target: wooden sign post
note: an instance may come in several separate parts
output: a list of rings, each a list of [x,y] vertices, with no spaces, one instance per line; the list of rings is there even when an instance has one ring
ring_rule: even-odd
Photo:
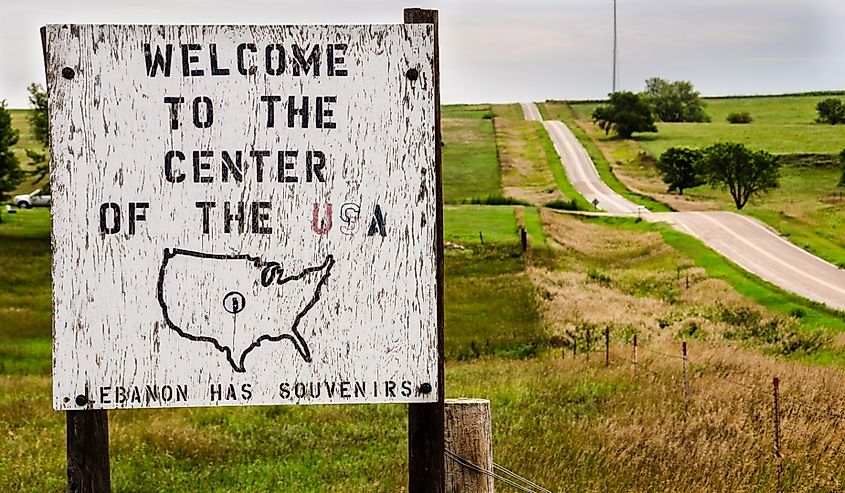
[[[168,26],[50,25],[43,29],[52,141],[54,346],[53,406],[68,413],[68,478],[72,491],[109,490],[107,410],[169,407],[373,403],[409,403],[409,491],[443,491],[443,260],[437,11],[407,9],[404,24],[345,26]]]

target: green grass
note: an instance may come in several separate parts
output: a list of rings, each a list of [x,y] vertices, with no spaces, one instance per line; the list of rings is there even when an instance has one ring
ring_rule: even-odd
[[[462,206],[446,205],[444,209],[444,240],[464,244],[473,244],[482,242],[478,233],[482,233],[484,243],[501,243],[516,242],[517,225],[512,206],[493,206],[471,205]]]
[[[634,193],[625,187],[614,174],[610,164],[590,137],[574,122],[575,114],[566,103],[549,102],[537,104],[545,120],[559,120],[566,123],[578,140],[584,147],[595,165],[601,178],[612,190],[639,205],[644,206],[652,212],[667,212],[673,210],[666,205],[647,196]]]
[[[582,220],[590,222],[643,231],[658,231],[665,242],[683,256],[691,260],[695,266],[704,268],[709,278],[725,280],[739,293],[749,298],[771,312],[786,318],[799,311],[803,314],[797,322],[801,330],[809,332],[822,331],[833,334],[845,332],[845,314],[785,291],[765,281],[734,264],[709,248],[697,239],[676,230],[664,223],[651,223],[628,218],[604,217],[583,218]],[[793,356],[803,361],[819,364],[834,364],[845,367],[842,350],[826,347],[809,355],[801,354]]]
[[[546,236],[543,230],[542,220],[538,209],[534,207],[527,207],[524,209],[523,222],[529,239],[529,243],[536,248],[544,248],[548,246]]]
[[[47,375],[50,371],[51,342],[50,338],[51,316],[50,252],[49,229],[49,210],[45,209],[20,210],[17,214],[3,214],[3,222],[0,226],[0,286],[4,287],[0,295],[0,373],[20,375]]]
[[[444,146],[442,150],[443,166],[443,196],[446,203],[457,202],[466,199],[491,195],[502,195],[491,110],[489,105],[452,105],[442,107],[442,130]]]
[[[709,123],[657,123],[658,134],[635,134],[640,146],[654,156],[658,156],[669,147],[678,146],[703,147],[721,141],[741,142],[755,149],[764,149],[775,154],[806,153],[832,154],[841,151],[845,146],[845,126],[836,126],[813,123],[817,115],[815,108],[817,103],[828,96],[779,96],[773,97],[721,98],[706,99],[706,111],[713,120]],[[754,121],[744,125],[731,124],[726,121],[727,114],[736,111],[744,111],[750,113]],[[590,116],[597,103],[572,104],[577,118],[590,121]]]

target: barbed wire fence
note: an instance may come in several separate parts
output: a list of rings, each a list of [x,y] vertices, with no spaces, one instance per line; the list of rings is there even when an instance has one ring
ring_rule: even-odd
[[[682,341],[681,354],[673,354],[638,345],[637,336],[633,336],[632,357],[621,356],[611,349],[609,330],[605,330],[605,342],[606,366],[609,366],[611,360],[618,363],[631,366],[637,379],[642,372],[657,380],[670,376],[674,382],[676,376],[654,370],[648,362],[639,358],[640,351],[661,359],[681,362],[683,373],[684,415],[689,413],[692,383],[689,376],[691,367],[700,376],[712,377],[736,387],[743,389],[753,394],[771,399],[771,407],[769,411],[772,417],[772,450],[777,469],[777,493],[783,493],[783,469],[785,456],[782,446],[782,419],[785,404],[791,412],[812,414],[832,421],[838,426],[845,424],[845,411],[820,407],[816,402],[796,395],[782,396],[780,389],[781,378],[773,375],[770,389],[753,382],[746,382],[720,371],[715,370],[706,364],[691,361],[688,354],[686,341]],[[698,386],[696,392],[705,395],[710,399],[725,405],[731,404],[723,397],[708,391]],[[577,353],[577,340],[574,333],[568,333],[572,342],[573,354]],[[845,456],[845,450],[839,449],[831,450],[835,454]],[[565,356],[568,348],[564,347],[561,354]],[[590,352],[589,343],[585,352]]]

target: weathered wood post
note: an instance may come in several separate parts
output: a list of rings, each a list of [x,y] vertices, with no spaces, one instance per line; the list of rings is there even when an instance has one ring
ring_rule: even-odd
[[[493,471],[492,433],[490,401],[483,399],[447,399],[445,406],[445,448],[460,458],[487,471]],[[456,460],[449,459],[446,463],[445,475],[446,479],[445,492],[450,493],[492,493],[494,489],[493,477],[461,464]]]
[[[783,493],[782,479],[783,467],[780,443],[780,430],[779,407],[779,377],[773,377],[773,410],[774,432],[774,438],[775,456],[777,463],[777,493]]]
[[[408,417],[409,469],[409,493],[440,493],[444,491],[445,483],[445,452],[444,369],[443,365],[444,337],[444,307],[443,303],[444,287],[442,176],[440,87],[439,82],[439,24],[438,11],[415,8],[404,9],[404,23],[409,24],[434,24],[434,45],[433,76],[435,119],[435,167],[436,191],[438,199],[436,205],[436,237],[435,244],[437,291],[437,342],[438,348],[437,389],[438,397],[436,402],[409,405]]]
[[[527,236],[527,235],[526,231],[524,227],[520,227],[520,235],[522,252],[526,252],[528,247]]]
[[[684,388],[684,390],[685,415],[688,410],[689,402],[689,374],[688,370],[689,364],[687,349],[687,342],[683,341],[682,345],[683,357]]]
[[[110,491],[109,441],[108,436],[108,419],[106,410],[66,411],[67,433],[67,467],[68,489],[69,493],[102,493]]]
[[[606,348],[605,355],[605,366],[608,367],[609,365],[609,349],[610,335],[610,331],[609,327],[606,327],[604,332],[605,338],[605,350]]]
[[[633,361],[635,372],[635,377],[639,376],[638,375],[638,339],[636,334],[634,334],[633,339]]]

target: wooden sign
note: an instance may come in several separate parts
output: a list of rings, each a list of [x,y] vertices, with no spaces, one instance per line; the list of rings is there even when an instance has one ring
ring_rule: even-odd
[[[52,141],[54,346],[53,395],[56,410],[274,404],[436,402],[439,394],[436,256],[439,224],[435,137],[434,27],[430,24],[361,26],[122,26],[50,25],[44,31]]]

